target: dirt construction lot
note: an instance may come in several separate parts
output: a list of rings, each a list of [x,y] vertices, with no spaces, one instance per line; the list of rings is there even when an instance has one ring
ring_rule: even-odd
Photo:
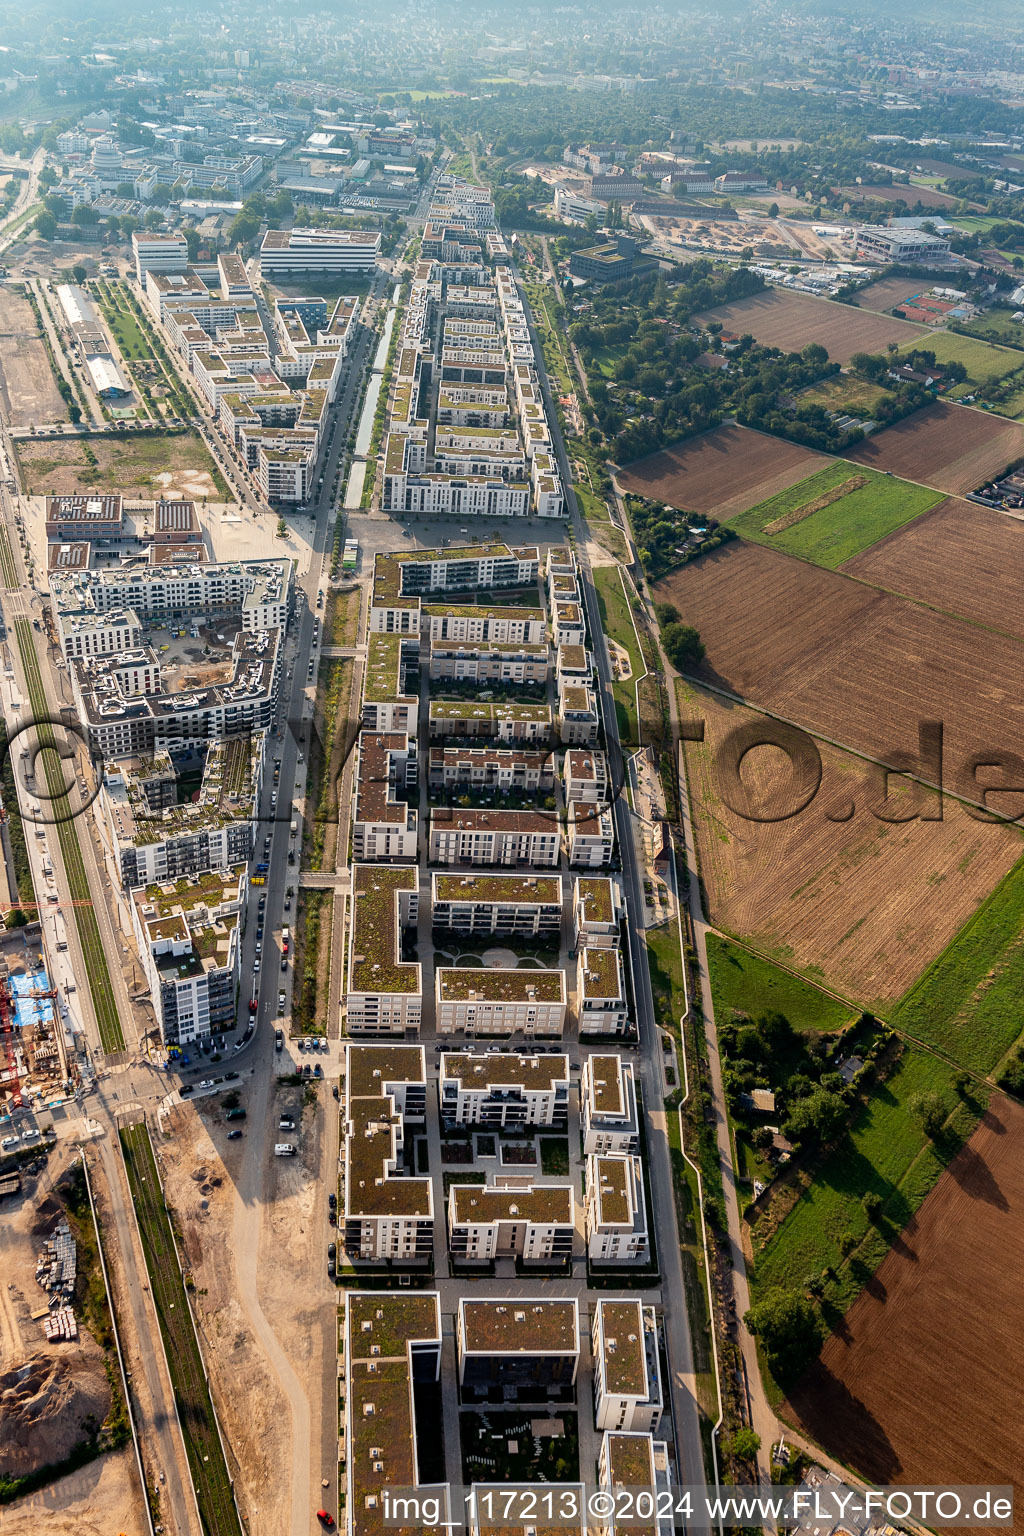
[[[952,497],[939,503],[934,509],[900,528],[840,568],[852,576],[1024,639],[1024,591],[1019,576],[1024,560],[1024,521]]]
[[[912,343],[928,334],[927,328],[842,304],[794,292],[772,289],[709,311],[698,319],[720,321],[726,330],[741,334],[750,333],[758,343],[797,353],[813,341],[825,347],[832,361],[845,365],[855,352],[877,352],[883,350],[888,342]]]
[[[872,467],[958,496],[970,492],[1024,457],[1024,426],[1006,419],[955,404],[937,402],[874,435],[849,450],[847,457]]]
[[[656,599],[675,603],[685,622],[698,628],[708,652],[696,676],[852,749],[892,762],[897,751],[918,754],[920,721],[944,723],[944,781],[949,790],[963,788],[965,762],[975,753],[1001,748],[1024,753],[1024,645],[762,547],[736,540],[655,584]]]
[[[861,308],[878,313],[887,312],[911,295],[931,286],[926,280],[904,276],[882,278],[857,291],[855,296],[856,302]]]
[[[751,943],[861,1003],[880,1009],[900,996],[950,940],[1023,851],[1021,838],[1015,829],[978,824],[953,802],[941,821],[880,822],[866,806],[870,785],[868,765],[819,741],[822,769],[821,788],[806,808],[788,819],[762,823],[736,814],[723,802],[714,753],[728,730],[756,719],[755,713],[686,684],[680,714],[705,720],[705,741],[686,746],[687,771],[702,873],[713,923],[720,928],[747,937]],[[788,761],[777,747],[758,748],[744,760],[742,777],[767,803],[785,791],[791,777]]]
[[[736,425],[724,425],[667,449],[633,462],[616,476],[624,491],[663,501],[679,510],[711,513],[720,519],[745,510],[782,491],[828,464],[827,457],[795,444]]]
[[[0,410],[9,424],[15,427],[68,420],[66,408],[58,391],[33,311],[27,299],[0,285]]]
[[[1024,1264],[1024,1233],[1019,1216],[1024,1204],[1024,1107],[997,1096],[970,1141],[958,1154],[851,1309],[781,1412],[839,1459],[876,1484],[1016,1484],[1017,1501],[1021,1498],[1020,1386],[1024,1373],[1024,1338],[1019,1319],[1019,1280]]]
[[[26,495],[63,494],[81,490],[118,491],[129,497],[181,496],[201,501],[205,499],[228,500],[225,486],[200,438],[185,431],[179,434],[133,433],[120,436],[19,441],[16,446]]]
[[[100,1459],[9,1506],[0,1507],[0,1536],[39,1536],[39,1531],[51,1528],[74,1532],[76,1536],[143,1536],[147,1529],[133,1451],[129,1448]]]

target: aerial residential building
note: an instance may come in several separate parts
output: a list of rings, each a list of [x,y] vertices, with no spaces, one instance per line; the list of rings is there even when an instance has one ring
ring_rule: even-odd
[[[130,910],[137,951],[152,998],[164,1046],[184,1048],[220,1029],[230,1028],[235,1024],[240,973],[240,923],[249,879],[244,865],[178,881],[139,887],[131,892]]]
[[[552,606],[552,636],[555,647],[574,646],[584,646],[586,639],[586,627],[581,606],[577,601],[559,601]]]
[[[596,807],[571,803],[567,810],[568,861],[572,867],[603,868],[610,863],[614,847],[614,823],[610,807]]]
[[[179,234],[155,235],[137,230],[132,233],[132,246],[137,280],[141,289],[144,285],[147,272],[166,274],[184,274],[188,263],[188,247],[184,236]]]
[[[45,532],[48,540],[72,541],[119,538],[123,532],[124,520],[122,496],[118,492],[93,495],[86,493],[47,495],[45,501]]]
[[[585,1154],[624,1156],[639,1151],[639,1112],[633,1066],[616,1053],[590,1055],[585,1060],[581,1077],[581,1118]]]
[[[574,1299],[516,1298],[507,1300],[459,1300],[456,1322],[458,1371],[463,1403],[479,1402],[500,1388],[505,1402],[537,1403],[574,1401],[580,1346],[578,1302]]]
[[[574,1193],[570,1184],[520,1184],[516,1187],[453,1185],[449,1193],[448,1217],[449,1249],[453,1261],[467,1263],[486,1263],[498,1258],[514,1258],[526,1264],[571,1262],[576,1227]]]
[[[528,1036],[560,1036],[564,1027],[567,1004],[565,973],[559,970],[511,970],[484,968],[437,967],[435,974],[436,1021],[438,1033],[449,1034],[462,1030],[473,1036],[507,1036],[518,1033]]]
[[[415,638],[379,633],[368,637],[366,667],[363,685],[363,725],[369,731],[389,733],[401,732],[415,737],[418,724],[418,695],[406,691],[406,670],[418,662],[418,644]]]
[[[595,1426],[598,1430],[651,1433],[657,1428],[663,1409],[660,1375],[657,1318],[654,1308],[634,1299],[615,1301],[602,1299],[597,1302],[592,1320],[593,1381]]]
[[[452,642],[436,641],[431,644],[429,675],[432,680],[472,681],[482,684],[496,682],[508,684],[534,683],[539,684],[546,682],[551,667],[547,645],[529,646],[521,644],[503,645],[492,642]]]
[[[432,874],[432,926],[461,935],[484,934],[535,938],[544,933],[557,941],[562,919],[562,885],[560,875],[549,876],[481,873]]]
[[[420,1437],[428,1433],[417,1412],[416,1387],[439,1381],[442,1341],[439,1293],[418,1291],[373,1291],[349,1289],[345,1292],[343,1369],[344,1375],[345,1514],[346,1536],[385,1536],[385,1493],[398,1487],[412,1489],[421,1484]],[[431,1485],[431,1493],[442,1498],[441,1517],[448,1519],[448,1486]]]
[[[650,1255],[642,1170],[639,1157],[634,1155],[618,1157],[589,1154],[586,1161],[585,1226],[588,1256],[591,1263],[630,1265],[646,1265]]]
[[[430,735],[434,738],[474,737],[501,741],[551,744],[553,723],[550,705],[497,701],[492,702],[476,700],[454,701],[430,701],[428,717]]]
[[[602,804],[609,798],[609,785],[607,759],[604,752],[596,750],[572,749],[563,754],[563,773],[566,801],[594,805]]]
[[[560,739],[562,743],[583,746],[594,746],[598,739],[601,727],[601,718],[595,691],[588,685],[564,680],[560,680],[558,710]]]
[[[432,810],[428,856],[431,863],[450,866],[498,865],[508,867],[554,868],[558,865],[561,846],[561,833],[556,815],[535,811],[488,809],[456,809],[442,807]]]
[[[415,1033],[419,1031],[422,1011],[422,974],[420,963],[402,960],[402,932],[415,926],[418,912],[418,873],[413,867],[389,868],[380,864],[353,864],[348,960],[348,988],[345,999],[347,1032],[365,1035]]]
[[[591,1526],[594,1536],[672,1536],[674,1525],[672,1512],[673,1500],[667,1441],[654,1441],[652,1434],[608,1431],[603,1436],[598,1464],[600,1485],[612,1498],[613,1513],[605,1519],[599,1519]],[[635,1516],[615,1519],[615,1511],[632,1500],[639,1489],[650,1490],[649,1519],[639,1521]],[[629,1489],[629,1494],[624,1497],[620,1491]]]
[[[417,779],[416,738],[402,733],[387,734],[364,730],[359,734],[355,778],[355,804],[351,830],[353,860],[360,862],[389,861],[397,859],[416,859],[418,851],[418,812],[413,802]]]
[[[593,680],[593,657],[584,645],[563,645],[556,651],[556,686],[561,688],[563,681],[568,682],[590,684]]]
[[[433,1249],[433,1212],[431,1179],[406,1176],[403,1154],[407,1124],[424,1124],[426,1103],[425,1061],[422,1047],[349,1044],[346,1049],[343,1197],[340,1230],[349,1259],[410,1267],[428,1262]]]
[[[544,645],[546,638],[546,621],[538,609],[504,608],[492,609],[482,606],[423,605],[422,614],[431,645],[442,642],[469,643],[493,643],[501,645]]]
[[[564,1131],[567,1125],[570,1074],[567,1056],[491,1053],[480,1055],[463,1052],[443,1052],[441,1058],[439,1082],[440,1112],[445,1126],[477,1126],[487,1129],[499,1128],[518,1131],[530,1127]]]
[[[541,750],[534,751],[501,747],[434,747],[429,750],[428,782],[431,788],[489,790],[501,795],[510,791],[535,795],[554,789],[554,754]]]
[[[381,247],[380,231],[315,229],[294,227],[289,230],[268,230],[264,236],[260,251],[260,262],[263,276],[271,278],[283,274],[340,274],[374,271]]]
[[[607,876],[576,876],[573,888],[573,907],[575,948],[586,946],[593,948],[618,947],[620,936],[620,926],[626,909],[618,882]]]
[[[577,963],[577,1000],[579,1035],[624,1035],[630,1033],[621,956],[619,949],[585,947],[580,951]]]

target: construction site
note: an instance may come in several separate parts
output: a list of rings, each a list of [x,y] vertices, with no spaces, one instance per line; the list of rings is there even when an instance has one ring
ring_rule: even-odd
[[[3,934],[0,940],[0,1128],[3,1132],[0,1151],[8,1156],[41,1143],[49,1125],[46,1109],[72,1089],[75,1069],[69,1057],[57,989],[52,986],[44,964],[41,924],[35,923]]]

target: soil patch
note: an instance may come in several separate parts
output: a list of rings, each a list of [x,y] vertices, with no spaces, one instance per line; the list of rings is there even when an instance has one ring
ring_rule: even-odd
[[[947,402],[938,402],[875,434],[849,450],[846,457],[876,469],[956,495],[972,491],[1024,457],[1024,426],[1011,420]]]
[[[627,465],[616,478],[625,491],[665,502],[679,510],[711,513],[720,518],[747,510],[821,469],[829,462],[825,456],[798,445],[739,426],[725,425]]]

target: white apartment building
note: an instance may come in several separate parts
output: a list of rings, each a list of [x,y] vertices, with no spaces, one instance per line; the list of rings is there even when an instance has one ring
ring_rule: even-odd
[[[453,1185],[449,1192],[448,1219],[449,1249],[453,1262],[486,1263],[498,1258],[514,1258],[526,1263],[568,1263],[572,1259],[576,1224],[574,1192],[569,1184],[534,1185],[519,1180],[514,1187]]]
[[[572,1401],[580,1350],[579,1312],[577,1299],[547,1299],[517,1296],[506,1301],[460,1299],[456,1319],[456,1341],[459,1380],[464,1404],[488,1398],[496,1387],[501,1387],[506,1401],[543,1402],[550,1400]]]
[[[416,638],[376,632],[368,637],[366,667],[363,684],[363,725],[368,731],[391,734],[400,732],[415,737],[418,726],[419,696],[406,692],[406,670],[418,657],[418,642]]]
[[[247,870],[243,867],[211,873],[192,881],[183,894],[176,883],[134,889],[130,904],[134,936],[144,976],[151,993],[164,1046],[186,1047],[218,1030],[234,1026],[240,971],[239,923],[248,885]]]
[[[289,230],[268,230],[264,236],[260,251],[260,262],[263,275],[270,278],[283,274],[340,274],[374,271],[381,247],[380,231],[348,230],[327,230],[296,227]]]
[[[462,644],[491,643],[502,645],[545,645],[547,626],[543,615],[536,609],[469,607],[424,605],[422,614],[431,644],[450,642]]]
[[[561,1055],[443,1052],[440,1061],[439,1092],[441,1117],[445,1125],[520,1130],[526,1127],[563,1131],[567,1125],[570,1076],[568,1058]]]
[[[430,735],[434,738],[480,737],[505,742],[542,743],[550,746],[553,726],[551,708],[546,704],[532,704],[502,701],[452,701],[439,700],[430,702],[428,718]]]
[[[451,1034],[460,1030],[471,1036],[509,1036],[515,1034],[556,1037],[561,1035],[566,1020],[567,998],[564,972],[553,970],[509,970],[438,967],[435,973],[436,1026],[439,1034]]]
[[[559,601],[552,608],[552,636],[555,647],[570,646],[584,646],[586,639],[586,627],[581,606],[575,601]]]
[[[629,1032],[629,1027],[622,960],[619,949],[584,947],[579,953],[577,964],[577,1009],[580,1036],[607,1035],[622,1035]]]
[[[601,751],[574,748],[567,751],[563,759],[563,773],[566,802],[599,805],[607,802],[609,791],[609,781],[606,755]]]
[[[428,782],[432,788],[490,790],[499,795],[516,792],[536,795],[554,789],[554,757],[550,752],[502,747],[458,747],[430,747],[428,757]]]
[[[188,247],[184,236],[179,234],[163,235],[159,236],[135,230],[132,235],[132,246],[137,279],[141,290],[145,284],[146,273],[150,271],[165,274],[183,274],[188,264]]]
[[[618,882],[608,876],[576,876],[573,887],[574,947],[606,948],[619,946],[620,926],[625,913],[625,905]]]
[[[568,860],[572,867],[603,868],[610,863],[614,848],[614,823],[610,807],[597,807],[572,803],[567,809]]]
[[[362,863],[398,860],[415,860],[418,853],[418,811],[413,802],[417,780],[417,751],[415,738],[402,733],[386,734],[364,730],[358,737],[355,779],[355,803],[351,831],[353,860]]]
[[[604,1434],[598,1461],[599,1486],[614,1497],[622,1490],[650,1490],[652,1494],[650,1519],[641,1523],[629,1518],[616,1519],[614,1513],[606,1520],[597,1520],[591,1527],[592,1536],[651,1536],[673,1536],[671,1471],[667,1441],[655,1441],[651,1434],[608,1431]],[[613,1504],[613,1510],[626,1505],[620,1494]]]
[[[597,1302],[592,1319],[593,1385],[596,1429],[650,1435],[657,1427],[664,1407],[660,1379],[657,1318],[654,1307],[645,1305],[638,1299],[615,1301],[602,1299]]]
[[[469,872],[445,874],[434,872],[432,876],[432,927],[462,935],[486,934],[535,938],[542,934],[557,937],[560,931],[562,914],[562,884],[560,876],[498,874]]]
[[[545,683],[550,670],[548,646],[504,645],[492,642],[440,642],[431,643],[429,675],[432,680],[471,681],[482,685],[497,682],[508,684]]]
[[[424,1124],[426,1104],[425,1060],[422,1047],[349,1044],[346,1048],[344,1170],[340,1233],[347,1256],[354,1261],[386,1262],[405,1267],[426,1264],[433,1250],[433,1208],[431,1179],[405,1176],[402,1156],[406,1124]]]
[[[640,1151],[639,1113],[633,1065],[616,1053],[589,1055],[584,1062],[581,1078],[581,1120],[585,1154],[623,1156]]]
[[[348,989],[345,997],[346,1025],[351,1035],[369,1035],[419,1033],[422,1010],[422,971],[420,963],[402,960],[402,931],[415,925],[418,913],[418,875],[415,867],[391,868],[381,864],[355,864],[351,866],[352,889],[348,958]]]
[[[490,865],[513,867],[554,868],[558,866],[561,844],[561,835],[557,817],[533,811],[468,810],[443,808],[434,808],[431,817],[428,857],[431,863],[452,867]]]
[[[559,733],[562,743],[580,746],[595,746],[600,733],[601,719],[596,693],[588,684],[577,683],[561,679],[559,686]]]
[[[648,1264],[650,1253],[641,1164],[638,1156],[613,1157],[589,1154],[586,1161],[585,1226],[588,1256],[592,1264],[642,1265]]]

